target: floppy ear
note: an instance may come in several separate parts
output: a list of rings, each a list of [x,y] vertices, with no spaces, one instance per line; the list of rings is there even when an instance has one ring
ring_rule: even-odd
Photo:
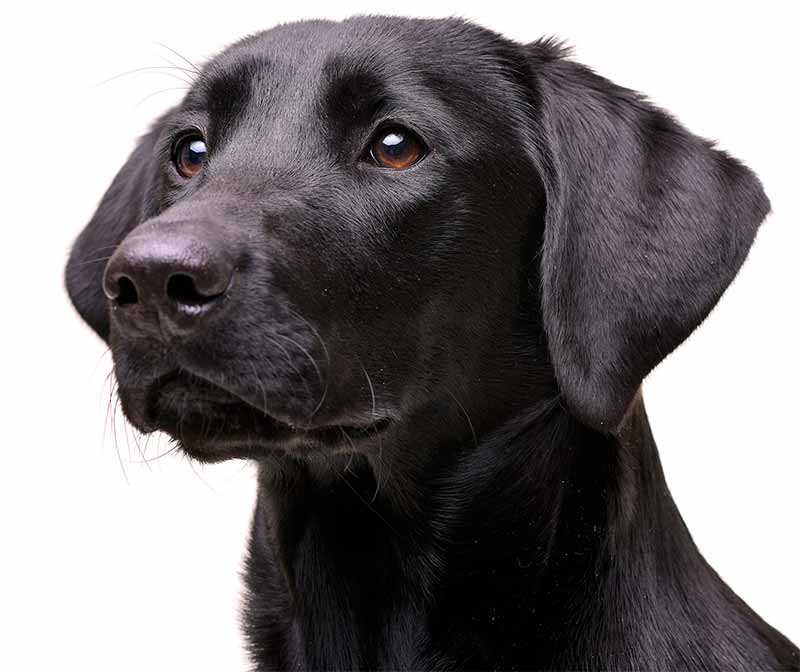
[[[159,161],[156,155],[157,143],[166,116],[165,114],[139,142],[103,197],[93,217],[74,243],[65,271],[66,288],[73,304],[83,318],[102,339],[107,340],[109,333],[109,320],[106,301],[102,288],[102,275],[108,259],[125,236],[140,223],[155,214],[158,207],[160,178]]]
[[[739,162],[692,133],[636,93],[613,84],[583,66],[566,60],[560,47],[546,41],[527,46],[535,93],[533,148],[543,181],[547,201],[541,263],[543,318],[552,363],[565,403],[584,424],[609,433],[618,426],[644,377],[700,324],[722,295],[744,261],[759,224],[769,211],[769,203],[756,176]]]

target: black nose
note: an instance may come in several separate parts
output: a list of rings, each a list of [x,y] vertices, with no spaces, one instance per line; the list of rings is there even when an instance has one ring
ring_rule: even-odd
[[[154,223],[136,231],[123,241],[110,260],[104,274],[103,287],[111,305],[116,324],[125,333],[147,332],[159,335],[186,334],[199,329],[210,317],[219,313],[227,303],[235,271],[235,263],[230,250],[203,225]]]

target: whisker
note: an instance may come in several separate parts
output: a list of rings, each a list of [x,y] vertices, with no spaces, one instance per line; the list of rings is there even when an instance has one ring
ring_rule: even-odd
[[[305,323],[320,342],[326,358],[326,364],[330,365],[330,356],[325,342],[319,332],[310,321],[297,311],[287,306],[287,310]]]
[[[96,373],[98,368],[104,357],[111,354],[110,346],[106,346],[104,350],[98,358],[92,370],[92,376]],[[103,385],[104,390],[106,385],[110,385],[110,380],[114,373],[113,364],[104,380]]]
[[[103,261],[107,261],[114,255],[108,255],[110,256],[101,257],[85,260],[79,263],[70,265],[70,268],[75,268],[83,266],[92,263]]]
[[[289,307],[288,310],[290,312],[306,324],[319,342],[322,347],[326,362],[326,371],[328,375],[326,374],[324,388],[320,400],[310,415],[309,420],[313,418],[323,405],[328,392],[330,367],[330,355],[326,343],[319,332],[310,321],[297,311]]]
[[[178,446],[173,444],[169,449],[162,453],[157,454],[153,457],[148,458],[144,458],[140,461],[137,461],[133,463],[150,463],[160,459],[168,455],[176,453],[178,450]]]
[[[117,415],[119,404],[119,397],[115,394],[113,388],[112,390],[110,399],[114,398],[113,409],[111,419],[111,426],[115,449],[119,464],[126,482],[129,486],[130,483],[119,448],[119,445],[117,431]]]
[[[97,248],[95,248],[87,252],[87,254],[95,254],[100,252],[104,250],[112,249],[116,249],[117,248],[119,244],[110,244],[112,245],[101,246]]]
[[[198,75],[202,74],[200,70],[192,61],[176,50],[161,42],[155,40],[154,44],[168,50],[180,59],[190,66],[192,72]]]
[[[282,338],[289,341],[303,353],[308,359],[312,364],[314,368],[318,378],[319,382],[322,383],[322,377],[321,372],[316,362],[309,352],[305,348],[290,337],[279,333],[275,333],[275,336]]]
[[[197,470],[194,464],[194,460],[190,459],[188,455],[184,454],[189,464],[191,469],[195,475],[200,481],[206,487],[211,491],[215,493],[217,492],[214,487],[209,484],[207,480],[203,478]]]
[[[107,432],[110,425],[111,414],[114,386],[114,382],[112,378],[114,371],[112,367],[105,379],[104,386],[108,385],[109,395],[105,418],[103,426],[102,445],[105,448]]]
[[[171,72],[164,72],[176,70],[179,72],[197,74],[190,70],[176,66],[147,66],[126,71],[113,76],[99,82],[94,86],[98,87],[103,86],[111,82],[126,76],[137,74],[162,74],[167,76],[171,76],[189,85],[194,84],[193,80],[182,77]]]
[[[380,519],[398,538],[403,536],[390,524],[386,518],[377,511],[372,504],[365,499],[347,479],[344,475],[336,471],[337,476],[346,484],[362,503]]]
[[[349,472],[353,460],[355,455],[355,446],[352,438],[347,435],[343,428],[340,428],[342,432],[347,439],[350,443],[354,450],[349,453],[348,460],[345,466],[344,471],[345,473]]]
[[[146,96],[140,100],[134,105],[134,110],[142,105],[147,101],[156,96],[167,92],[176,91],[188,91],[190,88],[183,86],[185,87],[168,87],[152,93]]]
[[[161,60],[173,67],[177,69],[186,70],[185,66],[180,66],[165,56],[164,55],[160,55]]]
[[[129,423],[123,421],[123,434],[126,442],[127,458],[128,463],[131,463],[132,459],[129,430]]]
[[[135,447],[140,457],[144,462],[145,456],[143,451],[141,445],[142,434],[135,428],[126,423],[126,427],[129,426]],[[149,464],[145,460],[148,470],[152,470]],[[126,439],[128,434],[126,429]]]
[[[291,343],[303,353],[311,363],[315,371],[318,378],[318,382],[322,385],[323,381],[321,372],[316,362],[310,353],[301,345],[291,338],[283,334],[275,333],[275,336],[283,338]],[[314,416],[321,406],[324,401],[327,390],[327,382],[324,388],[322,397],[315,408],[311,413],[310,418]],[[301,376],[309,394],[310,396],[310,390],[304,376]]]
[[[344,470],[346,472],[348,471],[350,466],[352,462],[353,457],[356,452],[355,444],[350,436],[346,432],[343,427],[338,427],[342,435],[347,441],[353,449],[349,456],[349,458]]]
[[[443,385],[443,387],[455,402],[461,410],[469,426],[472,435],[475,448],[478,448],[478,443],[476,434],[474,426],[468,413],[464,406],[462,404],[448,388]]]
[[[153,433],[147,433],[144,438],[144,445],[142,451],[142,458],[147,460],[147,452],[151,438],[153,435]]]
[[[376,479],[376,488],[373,496],[371,502],[374,503],[378,495],[382,480],[383,464],[382,456],[383,448],[382,438],[379,431],[376,429],[376,436],[378,440],[379,449],[378,452],[378,473]],[[373,420],[376,418],[376,399],[373,385],[370,377],[363,363],[359,362],[366,377],[370,392],[372,404],[371,416]]]
[[[266,337],[279,348],[286,358],[286,360],[303,384],[309,397],[311,396],[311,389],[308,385],[306,378],[299,369],[295,366],[291,355],[288,350],[279,343],[271,336]],[[297,342],[287,336],[283,336],[283,334],[273,334],[273,336],[279,336],[295,344],[303,352],[308,356],[310,356]]]
[[[267,398],[266,389],[260,379],[254,363],[250,360],[250,364],[253,371],[256,382],[262,393],[263,405],[262,411],[266,414],[267,412]]]

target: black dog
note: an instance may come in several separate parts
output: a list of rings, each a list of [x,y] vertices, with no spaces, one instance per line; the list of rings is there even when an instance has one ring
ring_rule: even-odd
[[[342,23],[310,22],[284,26],[247,38],[208,63],[181,104],[161,118],[133,152],[73,248],[65,279],[78,312],[112,348],[122,405],[131,423],[144,432],[164,429],[197,461],[250,458],[260,465],[259,489],[247,566],[246,633],[257,669],[493,669],[752,670],[800,668],[799,650],[750,610],[702,559],[668,493],[639,390],[642,379],[704,319],[741,266],[769,204],[756,177],[740,163],[694,135],[638,95],[569,60],[559,45],[546,40],[523,46],[459,20],[356,18]]]

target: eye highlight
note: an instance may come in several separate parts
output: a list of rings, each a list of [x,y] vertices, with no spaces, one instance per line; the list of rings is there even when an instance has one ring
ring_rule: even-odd
[[[385,128],[379,132],[370,145],[369,152],[370,157],[376,165],[395,170],[402,170],[411,167],[423,158],[427,150],[424,144],[414,132],[399,126],[394,126],[389,128]]]
[[[202,136],[198,133],[193,133],[182,136],[176,143],[173,153],[173,162],[178,173],[182,176],[188,179],[193,178],[201,172],[206,162],[207,156],[207,146]]]

